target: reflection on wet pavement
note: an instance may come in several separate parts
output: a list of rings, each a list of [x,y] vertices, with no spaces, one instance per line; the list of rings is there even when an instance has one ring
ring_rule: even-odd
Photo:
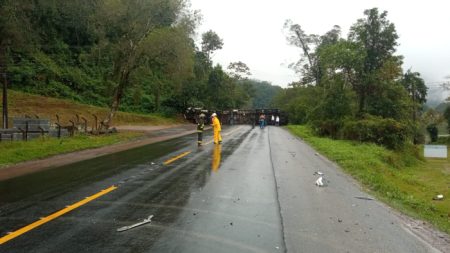
[[[212,164],[212,171],[217,172],[220,166],[221,158],[221,153],[222,149],[221,145],[216,145],[218,144],[214,145],[213,153]]]

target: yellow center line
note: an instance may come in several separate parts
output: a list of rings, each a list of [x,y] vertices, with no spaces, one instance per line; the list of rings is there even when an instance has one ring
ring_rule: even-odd
[[[188,152],[185,152],[177,156],[165,161],[165,162],[162,164],[167,165],[187,155],[191,153],[191,151],[186,151]]]
[[[5,236],[0,238],[0,245],[6,243],[6,242],[15,238],[29,231],[42,225],[63,215],[67,213],[100,197],[118,188],[116,186],[112,186],[109,188],[101,191],[96,194],[86,198],[85,199],[78,202],[52,214],[37,221],[20,229],[17,230]]]

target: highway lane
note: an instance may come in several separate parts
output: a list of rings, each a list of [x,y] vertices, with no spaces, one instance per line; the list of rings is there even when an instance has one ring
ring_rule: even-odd
[[[38,173],[0,182],[0,237],[47,217],[52,219],[0,245],[0,252],[356,252],[435,252],[435,249],[408,231],[401,220],[383,205],[375,201],[358,199],[354,197],[368,196],[334,165],[282,128],[272,127],[263,130],[246,126],[236,126],[224,129],[224,143],[220,145],[210,144],[197,148],[195,135],[191,135]],[[329,182],[328,187],[318,188],[314,184],[316,170],[324,171]],[[116,232],[118,228],[134,224],[143,220],[153,214],[152,222],[123,232]],[[74,210],[53,218],[54,213],[75,206]],[[105,188],[111,191],[98,196]],[[206,137],[207,141],[211,139],[209,131]]]

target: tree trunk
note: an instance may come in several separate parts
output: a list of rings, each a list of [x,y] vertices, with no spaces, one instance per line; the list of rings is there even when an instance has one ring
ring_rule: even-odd
[[[2,46],[0,49],[0,73],[2,76],[3,85],[2,94],[3,92],[2,101],[2,110],[3,122],[2,127],[5,129],[9,128],[8,127],[8,113],[7,92],[7,76],[6,71],[7,73],[6,60],[6,47]]]
[[[157,86],[155,97],[155,111],[158,112],[160,108],[160,88],[161,90],[159,83]]]
[[[3,117],[3,128],[6,129],[8,128],[8,112],[7,93],[7,83],[6,70],[5,68],[3,75],[3,102],[2,100],[3,109],[2,113]]]
[[[416,89],[415,91],[416,86],[415,88],[415,83],[413,83],[412,86],[412,94],[413,110],[413,121],[415,124],[416,120],[416,111],[417,111],[415,99]]]
[[[360,87],[359,94],[359,109],[358,113],[360,117],[363,115],[365,104],[365,93],[363,87]]]
[[[110,111],[110,112],[107,117],[103,122],[102,126],[100,127],[103,128],[108,129],[110,126],[112,120],[119,108],[121,100],[123,96],[125,87],[128,83],[129,75],[129,71],[126,69],[122,71],[122,72],[118,87],[116,88],[111,106]]]
[[[313,65],[313,60],[307,48],[306,42],[304,40],[299,31],[295,31],[296,34],[301,44],[301,46],[305,56],[307,57],[310,67],[313,72],[314,77],[315,81],[315,85],[317,86],[319,82],[318,78],[319,80],[317,69],[314,69],[316,66]]]

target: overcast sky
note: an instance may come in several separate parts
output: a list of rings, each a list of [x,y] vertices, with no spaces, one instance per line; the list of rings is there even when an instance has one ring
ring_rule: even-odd
[[[339,25],[342,29],[345,38],[350,27],[359,18],[363,18],[363,10],[375,7],[388,11],[388,19],[395,24],[399,37],[397,53],[404,56],[404,69],[410,68],[414,71],[420,72],[428,85],[444,81],[446,76],[450,75],[450,1],[442,0],[414,1],[374,0],[305,0],[191,0],[192,8],[200,10],[203,17],[198,36],[199,41],[202,33],[210,29],[216,32],[224,41],[224,48],[215,53],[213,59],[215,63],[219,63],[225,67],[231,62],[242,61],[249,66],[255,79],[268,81],[275,85],[286,87],[289,82],[299,79],[286,65],[299,59],[299,50],[287,44],[282,26],[288,18],[301,25],[305,33],[323,34],[335,25]]]

